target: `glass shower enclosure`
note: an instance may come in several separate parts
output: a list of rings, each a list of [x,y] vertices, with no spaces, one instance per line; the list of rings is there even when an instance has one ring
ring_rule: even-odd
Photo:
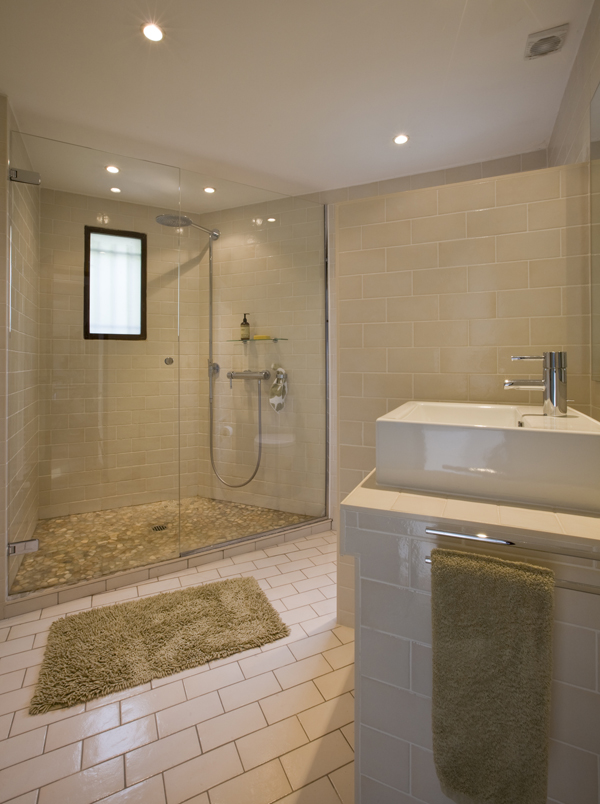
[[[8,362],[9,430],[9,543],[38,540],[38,550],[9,558],[8,592],[13,595],[78,583],[292,527],[326,516],[327,449],[326,324],[326,285],[323,206],[302,198],[292,198],[163,165],[13,132],[11,143],[11,166],[41,173],[41,186],[11,181],[10,218],[11,313]],[[91,293],[114,295],[115,277],[126,270],[110,250],[144,241],[145,281],[131,293],[140,293],[146,328],[145,337],[98,334],[86,337],[84,323]],[[249,339],[241,339],[240,325],[245,314],[250,324]],[[172,226],[162,225],[156,219],[170,214]],[[119,303],[128,291],[119,285]],[[255,478],[246,483],[261,458]],[[213,239],[204,229],[220,231]]]

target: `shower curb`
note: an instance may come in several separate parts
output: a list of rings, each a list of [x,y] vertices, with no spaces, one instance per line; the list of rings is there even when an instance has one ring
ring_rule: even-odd
[[[25,593],[7,600],[4,609],[4,618],[6,619],[28,613],[35,610],[70,602],[85,597],[111,591],[126,586],[151,580],[170,573],[192,568],[243,553],[281,544],[299,538],[326,532],[332,530],[332,519],[325,517],[314,521],[307,525],[294,526],[244,539],[233,540],[226,546],[203,549],[179,558],[149,565],[136,569],[108,575],[103,578],[82,582],[76,585],[62,587],[50,592],[43,590],[39,592]]]

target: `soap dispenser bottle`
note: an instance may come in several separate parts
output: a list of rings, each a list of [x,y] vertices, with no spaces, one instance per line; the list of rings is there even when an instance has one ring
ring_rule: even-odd
[[[249,340],[250,336],[250,326],[247,320],[247,315],[248,314],[244,313],[244,317],[242,322],[240,326],[241,340]]]

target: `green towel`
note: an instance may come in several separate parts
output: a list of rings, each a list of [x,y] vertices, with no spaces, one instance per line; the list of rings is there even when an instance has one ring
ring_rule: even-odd
[[[435,549],[432,553],[433,700],[432,726],[435,767],[444,794],[458,804],[546,804],[551,671],[554,572],[545,568],[463,552]]]

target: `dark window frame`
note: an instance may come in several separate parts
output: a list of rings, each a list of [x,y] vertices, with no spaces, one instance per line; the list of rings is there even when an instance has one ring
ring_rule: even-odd
[[[147,340],[147,298],[147,234],[123,230],[109,229],[105,227],[84,226],[85,241],[84,262],[84,339],[113,340]],[[139,334],[116,334],[90,333],[90,249],[91,235],[97,233],[121,237],[139,239],[141,243],[141,330]]]

